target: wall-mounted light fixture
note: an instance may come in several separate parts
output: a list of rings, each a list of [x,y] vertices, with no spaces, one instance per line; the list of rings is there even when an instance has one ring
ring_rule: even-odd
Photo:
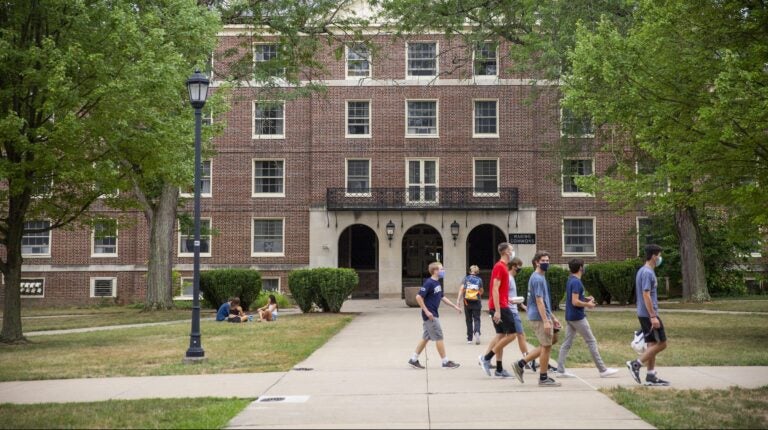
[[[451,223],[450,228],[451,234],[454,242],[454,246],[456,246],[456,242],[459,234],[460,227],[459,223],[455,220]]]
[[[394,236],[395,226],[391,219],[390,221],[385,225],[387,238],[389,242],[389,246],[391,247],[391,243]]]

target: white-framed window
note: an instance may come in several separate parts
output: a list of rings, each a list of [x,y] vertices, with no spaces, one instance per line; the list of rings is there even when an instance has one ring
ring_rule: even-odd
[[[116,219],[99,219],[93,224],[92,235],[92,242],[91,257],[114,257],[118,256],[118,225]]]
[[[473,72],[475,76],[498,76],[498,45],[493,42],[481,42],[477,44],[473,53]]]
[[[406,72],[406,76],[416,76],[414,77],[424,76],[433,77],[438,75],[438,63],[437,58],[438,46],[437,42],[407,42],[406,53],[407,51]]]
[[[579,176],[589,176],[594,174],[594,159],[573,159],[564,159],[562,165],[561,173],[562,177],[562,187],[561,192],[562,196],[571,197],[593,197],[593,195],[580,189],[576,183],[575,178]]]
[[[254,54],[254,67],[261,72],[264,76],[275,77],[283,76],[285,73],[285,69],[279,65],[277,61],[279,54],[279,45],[272,43],[261,43],[257,44],[254,44],[253,50]]]
[[[178,253],[179,257],[190,257],[194,256],[194,223],[192,219],[183,218],[179,220],[179,244]],[[212,222],[211,218],[200,218],[200,257],[210,257],[212,254]]]
[[[594,127],[590,116],[583,116],[577,115],[570,109],[563,107],[560,112],[561,114],[561,136],[588,138],[594,137]]]
[[[438,100],[406,100],[406,137],[428,137],[430,138],[439,137],[439,118],[438,114],[439,104]]]
[[[285,113],[283,101],[253,101],[253,139],[283,139],[285,136]]]
[[[193,299],[193,293],[194,289],[192,277],[181,277],[179,281],[180,285],[179,295],[174,298],[180,300],[189,300]],[[200,292],[198,297],[202,300],[204,295]]]
[[[22,256],[27,257],[51,257],[51,233],[49,221],[29,221],[24,223],[24,230],[22,238]],[[44,231],[34,231],[36,230],[46,230]]]
[[[39,180],[35,185],[34,183],[31,193],[31,198],[36,199],[50,198],[52,196],[54,183],[53,178],[44,179],[39,179]]]
[[[20,294],[22,298],[44,298],[45,294],[45,278],[21,278],[20,283]]]
[[[208,198],[212,197],[212,160],[203,160],[201,163],[201,170],[200,187],[201,197]],[[194,190],[193,185],[188,187],[183,188],[180,192],[180,197],[194,197]]]
[[[437,203],[439,198],[438,191],[438,184],[439,164],[438,159],[406,159],[406,171],[407,203]]]
[[[280,285],[280,277],[267,277],[262,279],[262,291],[269,292],[281,292]]]
[[[364,43],[353,43],[345,45],[346,55],[345,53],[346,63],[346,78],[363,78],[372,76],[371,63],[371,55],[370,48]]]
[[[587,255],[592,256],[596,255],[595,217],[570,217],[568,218],[563,218],[562,228],[563,248],[563,255]]]
[[[498,123],[499,119],[498,110],[498,100],[491,100],[480,99],[474,100],[473,117],[473,137],[499,137],[499,128]]]
[[[371,190],[370,186],[371,182],[371,178],[370,159],[347,159],[345,168],[346,172],[346,196],[355,197],[371,197]]]
[[[650,218],[646,217],[636,217],[636,228],[637,250],[637,255],[641,256],[644,255],[644,250],[646,245],[650,244],[655,243],[655,237],[653,234],[652,226],[652,222]]]
[[[284,218],[253,218],[252,223],[252,237],[251,256],[256,257],[280,257],[284,256]]]
[[[117,296],[117,278],[113,277],[92,277],[90,280],[90,298],[113,298]]]
[[[371,138],[371,104],[370,100],[348,100],[346,103],[346,137],[350,138]]]
[[[255,159],[253,162],[253,180],[252,197],[285,197],[285,161],[273,159]]]
[[[475,158],[473,161],[473,196],[490,197],[499,195],[499,167],[498,169],[499,161],[497,158]]]

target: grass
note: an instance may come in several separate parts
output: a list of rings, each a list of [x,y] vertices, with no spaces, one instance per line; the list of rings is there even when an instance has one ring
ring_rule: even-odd
[[[657,356],[657,366],[718,366],[722,365],[747,366],[768,365],[768,315],[701,314],[681,313],[660,313],[668,338],[668,348]],[[636,353],[629,346],[633,331],[640,327],[634,310],[610,312],[588,312],[588,321],[597,340],[602,358],[608,366],[614,367],[621,366],[629,359],[636,357]],[[578,335],[569,353],[567,367],[590,367],[594,365],[584,341]],[[565,337],[565,330],[562,330],[559,343],[553,347],[552,355],[556,358],[559,354],[559,349]],[[536,343],[529,325],[524,324],[529,342]],[[557,317],[565,325],[564,313],[558,310]]]
[[[668,309],[708,310],[727,311],[756,312],[763,312],[768,313],[768,296],[751,296],[743,298],[730,298],[716,299],[710,302],[700,303],[683,303],[661,302],[659,303],[661,310]]]
[[[28,344],[0,346],[0,381],[127,376],[148,376],[190,374],[239,373],[286,371],[307,357],[354,318],[347,314],[301,314],[297,315],[282,315],[277,323],[256,323],[234,324],[212,321],[201,321],[202,343],[207,359],[204,363],[192,366],[180,363],[189,345],[190,325],[184,324],[131,328],[94,332],[35,337]]]
[[[211,429],[223,428],[230,420],[247,406],[253,399],[192,398],[194,399],[153,399],[131,400],[112,400],[103,402],[23,405],[0,404],[0,429],[20,429],[33,428],[48,429],[75,428],[99,429],[122,428],[147,428],[160,429],[165,428],[192,429],[196,428]]]
[[[705,428],[709,429],[732,428],[738,429],[753,428],[768,428],[768,386],[757,389],[743,389],[735,387],[725,390],[686,390],[637,388],[633,389],[619,388],[601,390],[611,397],[618,403],[635,413],[645,421],[660,429],[672,429]]]

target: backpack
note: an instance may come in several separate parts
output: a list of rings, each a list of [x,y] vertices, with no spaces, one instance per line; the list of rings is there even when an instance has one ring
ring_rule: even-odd
[[[464,286],[465,290],[465,300],[471,301],[475,301],[479,299],[479,285],[470,283],[469,280],[465,278]]]
[[[641,354],[646,351],[647,347],[645,340],[645,336],[642,330],[638,330],[633,332],[633,338],[630,344],[632,348],[637,354]]]

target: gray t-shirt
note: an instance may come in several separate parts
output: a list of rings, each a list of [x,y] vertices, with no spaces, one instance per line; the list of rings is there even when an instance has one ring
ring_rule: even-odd
[[[644,264],[638,271],[636,277],[636,283],[637,313],[638,317],[650,317],[643,298],[643,291],[650,291],[650,293],[653,309],[656,314],[658,310],[657,290],[658,282],[654,271],[646,266]]]
[[[511,274],[509,277],[509,292],[508,296],[509,302],[509,309],[515,314],[519,314],[518,305],[514,303],[512,303],[512,299],[517,296],[516,285],[515,279]]]
[[[542,321],[542,317],[539,313],[536,300],[537,297],[542,297],[545,305],[547,319],[551,319],[551,308],[549,290],[546,278],[536,272],[534,272],[529,279],[528,287],[529,287],[528,295],[527,316],[530,321]]]

